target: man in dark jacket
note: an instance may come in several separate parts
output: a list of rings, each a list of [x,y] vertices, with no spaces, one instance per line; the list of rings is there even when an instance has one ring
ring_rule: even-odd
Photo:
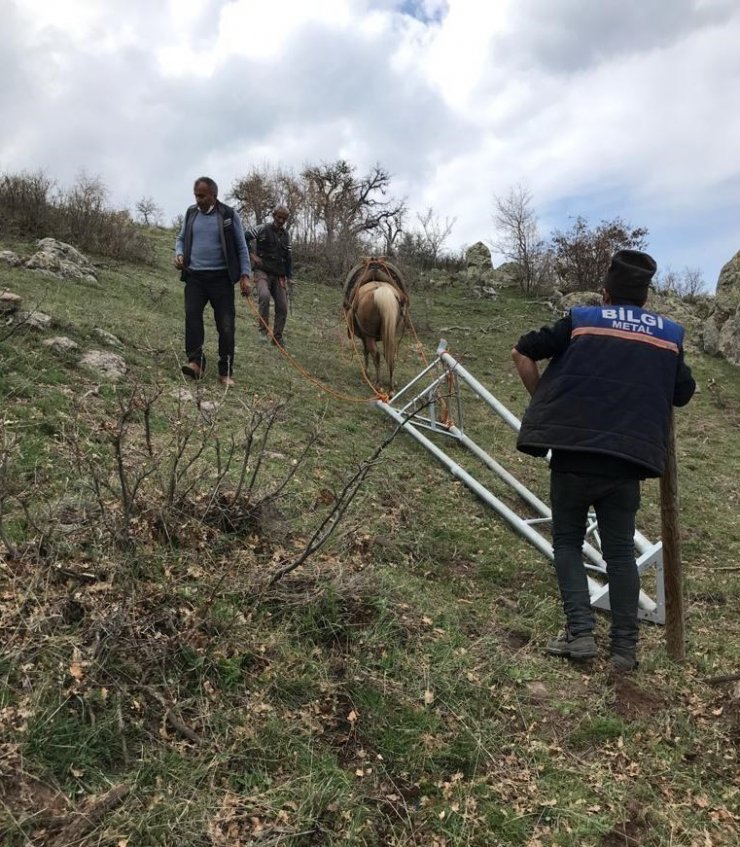
[[[200,177],[194,183],[195,204],[187,209],[182,227],[176,240],[174,265],[181,271],[181,278],[185,284],[185,346],[187,362],[182,369],[186,376],[197,380],[204,376],[206,360],[203,350],[204,336],[203,312],[207,303],[212,305],[219,340],[219,381],[226,386],[234,385],[233,372],[235,345],[235,321],[234,284],[239,280],[242,293],[246,295],[250,290],[249,280],[251,272],[249,256],[241,220],[234,210],[217,200],[218,185],[209,177]]]
[[[260,319],[258,327],[261,341],[266,341],[269,328],[270,306],[271,298],[275,304],[274,324],[272,330],[273,343],[283,346],[283,333],[288,311],[288,296],[289,288],[292,284],[292,259],[290,237],[285,227],[289,217],[289,210],[281,205],[274,209],[272,223],[264,223],[247,230],[246,237],[255,271],[254,276],[258,297]]]
[[[683,354],[683,328],[671,320],[643,309],[651,280],[657,268],[653,258],[637,250],[620,250],[613,255],[603,289],[603,306],[577,308],[551,326],[522,335],[512,352],[516,368],[532,399],[522,421],[517,446],[523,452],[543,457],[551,449],[551,497],[554,562],[567,622],[564,634],[547,643],[547,652],[577,660],[595,657],[594,622],[582,553],[589,507],[595,508],[608,577],[611,612],[611,663],[617,671],[632,671],[637,665],[639,577],[634,552],[635,517],[640,503],[640,479],[662,475],[665,464],[672,407],[688,404],[696,386]],[[551,359],[540,379],[537,361]]]

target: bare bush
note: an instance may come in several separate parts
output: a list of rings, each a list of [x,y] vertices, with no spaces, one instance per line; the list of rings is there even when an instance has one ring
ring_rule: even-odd
[[[114,258],[148,262],[153,261],[153,248],[142,232],[135,225],[127,211],[116,211],[109,208],[107,189],[99,178],[80,174],[72,188],[60,189],[41,172],[32,173],[4,174],[0,179],[0,218],[5,229],[21,237],[54,237],[73,244],[80,249]]]
[[[706,284],[701,269],[696,267],[692,268],[687,266],[680,271],[675,271],[668,265],[664,270],[658,273],[653,281],[657,290],[674,293],[683,299],[692,300],[706,292]]]
[[[136,545],[138,537],[154,535],[165,542],[176,538],[184,520],[195,518],[221,532],[237,533],[254,529],[267,510],[267,504],[278,500],[306,457],[312,437],[300,456],[281,473],[270,472],[268,484],[263,484],[264,461],[273,428],[285,411],[282,403],[244,405],[244,426],[241,434],[224,439],[217,434],[218,413],[204,417],[194,404],[179,402],[175,412],[166,416],[168,436],[155,443],[151,424],[161,400],[159,391],[137,385],[120,400],[118,412],[112,419],[92,427],[87,424],[84,404],[76,403],[64,437],[78,481],[86,496],[92,498],[97,516],[91,529],[100,540],[126,549]]]
[[[22,236],[41,237],[47,234],[53,223],[54,209],[49,196],[55,184],[41,170],[32,173],[6,174],[0,175],[0,218],[3,230]]]
[[[612,254],[619,249],[645,250],[648,229],[642,227],[634,228],[617,217],[609,221],[603,221],[596,227],[591,230],[585,218],[578,216],[569,231],[554,231],[552,238],[552,247],[554,254],[555,272],[563,290],[568,292],[600,289],[603,285],[610,262]]]

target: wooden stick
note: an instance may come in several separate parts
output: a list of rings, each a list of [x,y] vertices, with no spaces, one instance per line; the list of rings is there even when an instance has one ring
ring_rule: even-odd
[[[704,682],[709,685],[715,685],[732,682],[740,680],[740,673],[729,674],[729,675],[713,677],[714,678],[705,678]]]
[[[680,542],[678,490],[675,437],[675,423],[672,415],[669,432],[665,471],[660,480],[662,537],[666,610],[666,644],[668,656],[678,663],[686,659],[685,639],[685,610],[683,576]]]
[[[122,803],[131,790],[127,784],[120,784],[113,787],[106,793],[96,798],[90,798],[88,802],[75,812],[71,821],[65,825],[52,843],[57,847],[66,847],[77,842],[83,835],[92,830],[103,817]]]

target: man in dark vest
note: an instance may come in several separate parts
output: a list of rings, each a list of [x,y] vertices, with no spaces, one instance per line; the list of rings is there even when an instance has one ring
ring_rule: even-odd
[[[273,343],[283,346],[283,334],[288,312],[288,292],[292,282],[292,259],[290,237],[285,227],[289,217],[289,210],[282,205],[274,209],[272,223],[263,223],[246,231],[246,237],[250,252],[250,257],[255,270],[254,276],[258,297],[260,319],[258,327],[261,341],[266,341],[268,336],[270,313],[270,300],[274,301],[275,312],[272,333]]]
[[[567,316],[552,325],[522,336],[511,353],[518,372],[532,399],[522,421],[517,446],[523,452],[543,457],[551,449],[550,488],[555,569],[567,622],[564,634],[547,642],[547,653],[578,660],[595,657],[594,619],[581,552],[589,507],[594,506],[608,575],[611,612],[611,664],[615,671],[628,672],[637,667],[639,577],[634,552],[635,517],[640,503],[640,480],[663,475],[673,406],[684,406],[692,397],[696,384],[684,360],[682,327],[671,320],[643,309],[657,264],[648,254],[634,250],[620,250],[613,255],[604,285],[602,306],[572,308]],[[551,360],[540,379],[537,362],[545,359]]]
[[[232,386],[235,348],[235,317],[234,284],[239,281],[242,294],[249,294],[251,267],[242,222],[234,210],[217,200],[218,186],[210,177],[200,177],[194,183],[195,204],[187,209],[182,227],[176,240],[174,265],[181,271],[181,278],[185,284],[185,347],[187,362],[182,369],[186,376],[200,380],[205,374],[206,358],[203,350],[204,336],[203,314],[207,303],[212,305],[218,335],[219,381],[226,386]]]

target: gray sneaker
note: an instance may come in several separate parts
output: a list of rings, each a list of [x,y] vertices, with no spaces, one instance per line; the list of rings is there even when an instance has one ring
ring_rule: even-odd
[[[582,660],[594,658],[597,654],[596,644],[592,633],[588,632],[573,636],[566,626],[565,631],[555,638],[547,642],[546,648],[546,652],[551,655],[561,656],[576,660]]]

